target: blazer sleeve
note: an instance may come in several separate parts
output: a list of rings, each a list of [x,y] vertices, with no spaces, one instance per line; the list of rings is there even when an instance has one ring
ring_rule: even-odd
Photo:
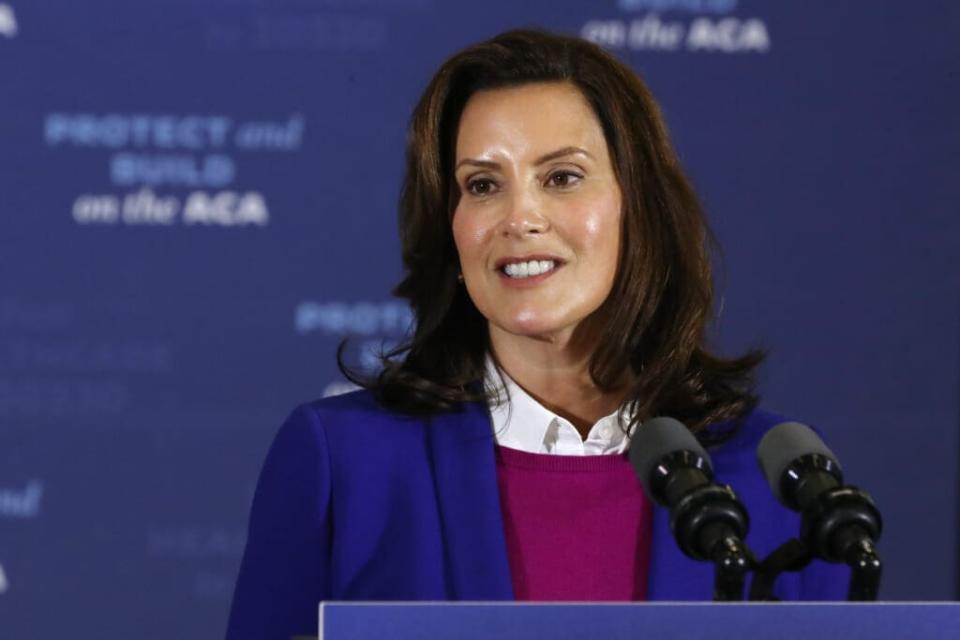
[[[253,500],[246,545],[233,598],[226,636],[227,640],[285,640],[298,635],[317,636],[318,602],[328,597],[331,531],[330,508],[330,468],[325,433],[314,410],[308,405],[303,405],[294,411],[280,429],[272,444],[261,472]]]

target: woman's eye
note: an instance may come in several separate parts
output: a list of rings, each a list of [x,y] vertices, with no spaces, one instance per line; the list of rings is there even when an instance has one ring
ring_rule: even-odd
[[[583,177],[573,172],[567,171],[560,171],[550,175],[548,178],[548,182],[550,186],[562,188],[569,187],[573,185]]]
[[[466,185],[466,189],[470,194],[481,196],[488,195],[494,191],[495,187],[493,181],[486,179],[476,179],[474,180],[470,180]]]

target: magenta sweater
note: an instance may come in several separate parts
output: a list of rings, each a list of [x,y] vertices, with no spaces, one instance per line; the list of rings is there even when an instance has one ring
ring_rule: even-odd
[[[497,445],[496,459],[508,557],[516,600],[542,601],[622,601],[645,600],[651,538],[651,508],[625,455],[567,456],[529,453]]]

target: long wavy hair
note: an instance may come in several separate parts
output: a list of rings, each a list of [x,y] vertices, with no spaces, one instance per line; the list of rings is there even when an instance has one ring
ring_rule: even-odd
[[[469,98],[478,91],[544,82],[572,83],[583,93],[601,124],[622,195],[621,259],[610,295],[601,310],[605,325],[590,361],[590,373],[599,390],[624,392],[633,422],[657,415],[671,415],[698,432],[709,424],[742,416],[756,404],[752,374],[764,355],[756,350],[736,359],[722,359],[705,349],[705,329],[712,315],[713,291],[710,256],[715,244],[694,191],[677,158],[658,107],[645,83],[626,65],[596,45],[577,38],[533,30],[512,30],[467,48],[448,59],[435,74],[413,112],[408,133],[405,176],[400,199],[399,222],[405,275],[393,293],[409,301],[416,324],[405,343],[382,355],[382,369],[370,379],[353,372],[338,358],[343,374],[372,391],[382,406],[405,414],[422,415],[452,410],[464,401],[492,401],[482,383],[489,340],[486,322],[458,281],[459,261],[450,223],[460,195],[453,171],[459,118]]]

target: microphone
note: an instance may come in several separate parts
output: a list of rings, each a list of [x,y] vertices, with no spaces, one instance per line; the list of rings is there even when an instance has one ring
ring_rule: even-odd
[[[752,555],[743,543],[749,528],[749,518],[746,510],[730,487],[713,483],[713,468],[709,456],[687,427],[670,417],[657,417],[641,424],[631,438],[629,458],[648,497],[654,502],[669,509],[671,529],[683,554],[696,560],[714,562],[717,570],[714,591],[714,600],[742,600],[745,573],[752,561]]]
[[[881,516],[871,497],[865,492],[853,486],[844,485],[841,467],[835,456],[811,428],[797,422],[784,422],[769,430],[761,440],[757,452],[759,464],[774,494],[783,505],[802,514],[800,538],[811,552],[829,562],[849,564],[853,571],[849,600],[876,600],[882,566],[874,546],[882,531]]]

